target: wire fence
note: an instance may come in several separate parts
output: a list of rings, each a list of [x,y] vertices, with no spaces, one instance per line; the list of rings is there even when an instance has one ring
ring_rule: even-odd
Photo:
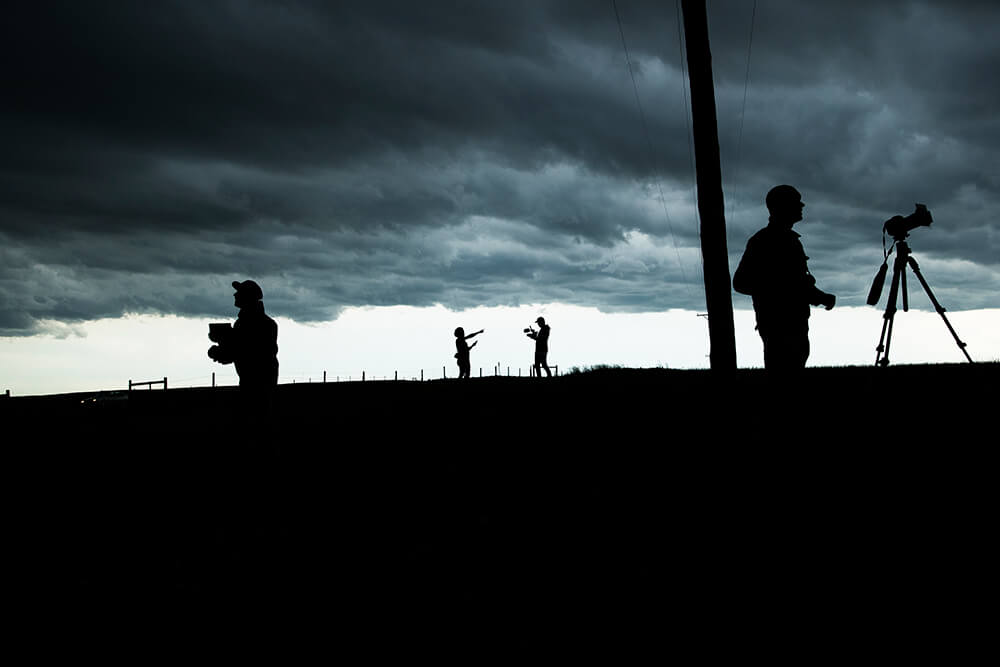
[[[394,371],[390,374],[369,373],[365,370],[358,371],[338,372],[322,371],[314,375],[307,373],[293,373],[279,374],[278,385],[313,383],[372,382],[394,381],[401,382],[418,382],[443,379],[457,379],[458,373],[454,367],[443,366],[438,369],[421,369],[417,371],[405,372]],[[234,374],[220,375],[214,372],[210,374],[175,379],[171,379],[166,376],[150,380],[128,380],[127,391],[160,391],[168,389],[234,387],[239,386],[239,378]],[[470,374],[470,378],[507,377],[521,377],[528,378],[536,376],[534,366],[524,367],[505,366],[499,363],[490,368],[482,367]],[[10,398],[12,394],[9,388],[0,393],[0,400]],[[550,365],[551,376],[558,376],[560,371],[558,365]]]
[[[421,369],[415,372],[404,372],[394,371],[390,374],[370,373],[364,370],[349,372],[336,372],[322,371],[316,374],[302,373],[279,374],[278,385],[293,384],[389,381],[419,382],[441,379],[457,379],[457,369],[443,366],[439,369]],[[227,374],[221,377],[214,372],[209,375],[197,376],[172,380],[165,377],[154,380],[142,381],[129,380],[129,391],[138,390],[151,390],[159,386],[177,388],[236,387],[239,383],[238,376]],[[491,368],[480,367],[477,373],[470,374],[470,378],[505,377],[535,377],[535,370],[534,366],[522,367],[506,366],[498,363]],[[559,365],[549,365],[552,376],[559,376]],[[546,376],[543,368],[542,375]]]

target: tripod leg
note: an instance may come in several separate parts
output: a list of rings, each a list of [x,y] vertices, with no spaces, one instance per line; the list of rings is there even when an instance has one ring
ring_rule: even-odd
[[[900,285],[904,271],[905,261],[901,262],[898,256],[893,266],[893,274],[885,312],[883,316],[884,320],[880,339],[877,347],[876,366],[887,366],[889,362],[889,349],[891,341],[894,318],[897,310],[896,306]]]
[[[905,269],[901,271],[900,281],[901,279],[901,288],[900,286],[902,297],[902,309],[904,312],[908,312],[908,295],[906,274]]]
[[[929,285],[923,276],[916,261],[911,254],[908,258],[909,264],[923,287],[935,309],[942,318],[946,326],[969,363],[974,363],[966,349],[966,343],[961,341],[945,314],[945,310],[936,299]]]

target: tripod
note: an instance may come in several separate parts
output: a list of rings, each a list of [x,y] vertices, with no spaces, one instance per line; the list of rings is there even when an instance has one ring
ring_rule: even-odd
[[[878,345],[875,366],[885,366],[889,365],[889,350],[891,341],[898,293],[902,290],[903,311],[908,311],[908,299],[906,283],[906,265],[910,266],[962,352],[970,364],[974,363],[966,350],[966,343],[961,341],[945,314],[945,309],[940,305],[922,274],[916,261],[912,256],[908,245],[901,235],[895,239],[896,256],[893,267],[893,273],[880,340]],[[883,263],[869,297],[869,304],[873,306],[872,299],[873,293],[877,304],[877,295],[881,290],[881,286],[887,267],[887,263]]]

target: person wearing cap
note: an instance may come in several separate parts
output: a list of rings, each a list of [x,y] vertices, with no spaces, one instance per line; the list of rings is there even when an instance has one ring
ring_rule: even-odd
[[[276,464],[280,459],[280,440],[273,431],[272,410],[278,374],[277,323],[265,313],[261,287],[253,280],[233,281],[234,304],[239,310],[236,322],[230,327],[210,328],[210,339],[216,342],[208,351],[208,356],[218,363],[235,365],[239,380],[237,410],[228,416],[232,424],[231,437],[220,445],[227,458],[227,474],[219,480],[222,490],[220,538],[227,549],[231,550],[231,575],[242,584],[242,579],[257,575],[271,564],[278,553],[277,535],[281,504],[275,490],[277,486]]]
[[[262,397],[270,398],[270,393],[277,383],[278,371],[277,323],[264,312],[262,289],[252,279],[241,282],[233,281],[234,305],[240,309],[235,323],[225,335],[220,337],[208,351],[208,356],[218,363],[235,365],[241,387],[261,390]]]
[[[549,378],[552,374],[547,363],[548,341],[550,332],[550,328],[545,322],[544,317],[538,317],[535,322],[540,326],[537,332],[533,329],[529,328],[526,333],[529,338],[535,340],[535,361],[534,365],[536,377],[540,377],[541,368],[544,368]]]
[[[804,206],[800,193],[791,185],[779,185],[769,190],[765,200],[770,215],[768,225],[757,232],[748,240],[745,251],[733,276],[733,288],[738,292],[752,297],[758,331],[763,343],[765,368],[778,371],[804,368],[809,355],[808,322],[811,306],[824,306],[828,311],[834,307],[837,298],[816,288],[816,280],[809,271],[800,235],[792,230],[792,226],[803,219]]]

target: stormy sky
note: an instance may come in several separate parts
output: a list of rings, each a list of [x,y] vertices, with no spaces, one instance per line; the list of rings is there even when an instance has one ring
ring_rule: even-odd
[[[554,302],[632,313],[704,309],[686,74],[676,3],[629,0],[609,0],[505,0],[501,2],[162,1],[158,2],[32,2],[6,8],[2,31],[4,93],[0,98],[0,336],[29,337],[50,327],[138,313],[201,317],[232,316],[230,281],[252,277],[263,286],[269,313],[302,323],[328,321],[352,306],[441,306],[452,309]],[[838,306],[861,306],[882,256],[881,222],[925,202],[936,222],[911,234],[912,248],[939,299],[952,311],[998,307],[1000,164],[998,2],[729,0],[708,3],[731,265],[734,269],[749,235],[766,223],[763,195],[776,183],[793,183],[803,194],[806,221],[797,225],[821,288],[838,295]],[[749,308],[749,299],[734,294],[737,309]]]

